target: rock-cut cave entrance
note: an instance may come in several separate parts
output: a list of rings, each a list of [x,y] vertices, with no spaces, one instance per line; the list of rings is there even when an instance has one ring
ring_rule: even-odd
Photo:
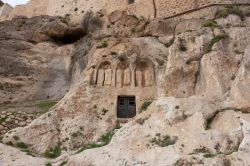
[[[136,103],[135,96],[118,96],[117,103],[117,117],[120,118],[134,118],[132,117],[136,116]]]

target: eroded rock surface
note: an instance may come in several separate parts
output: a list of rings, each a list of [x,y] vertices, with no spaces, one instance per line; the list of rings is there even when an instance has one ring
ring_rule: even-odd
[[[249,125],[250,93],[249,84],[250,71],[249,64],[250,40],[249,17],[246,13],[244,20],[237,15],[231,14],[225,18],[207,19],[214,18],[214,12],[205,17],[185,19],[181,18],[148,20],[129,15],[124,12],[115,12],[108,16],[98,13],[87,13],[81,25],[82,38],[72,44],[65,44],[65,37],[69,34],[73,35],[77,32],[79,27],[73,28],[66,22],[54,20],[43,26],[33,35],[35,44],[25,40],[9,46],[17,49],[14,52],[17,57],[36,54],[41,59],[48,56],[47,51],[51,50],[50,57],[42,63],[30,63],[48,71],[56,70],[57,74],[50,76],[54,81],[48,83],[38,94],[44,96],[51,93],[56,97],[59,91],[65,88],[65,76],[71,81],[66,85],[71,86],[69,91],[60,102],[47,113],[42,115],[27,126],[14,129],[5,134],[2,140],[5,143],[11,143],[16,146],[19,141],[28,144],[28,149],[36,155],[42,155],[56,147],[68,152],[50,162],[55,165],[65,164],[70,166],[91,165],[99,166],[108,165],[191,165],[243,165],[249,162]],[[118,106],[124,103],[118,101],[118,97],[134,97],[134,100],[127,100],[135,109],[136,116],[131,119],[119,119]],[[117,129],[117,124],[125,121],[129,122],[122,125],[122,129]],[[8,75],[3,79],[13,78]],[[27,75],[32,71],[29,67]],[[10,85],[10,91],[14,89]],[[8,42],[15,40],[11,38]]]

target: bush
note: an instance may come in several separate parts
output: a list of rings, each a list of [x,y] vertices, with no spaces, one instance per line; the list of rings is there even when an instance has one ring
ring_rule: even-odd
[[[110,110],[108,110],[104,108],[102,110],[102,115],[106,115],[106,113]]]
[[[228,38],[228,35],[226,34],[221,34],[223,35],[218,35],[213,38],[205,49],[204,52],[207,53],[211,52],[212,50],[213,45],[223,39]]]
[[[155,138],[153,138],[150,142],[157,145],[161,147],[164,147],[175,144],[177,140],[177,137],[172,138],[169,136],[168,135],[162,136],[159,134],[157,134]]]
[[[178,46],[180,51],[181,51],[185,52],[187,49],[186,45],[186,41],[183,39],[179,38],[178,40],[179,42]]]
[[[67,164],[68,161],[66,161],[68,160],[64,161],[58,166],[62,166],[66,164]]]
[[[45,157],[50,158],[56,158],[61,155],[61,150],[60,145],[57,145],[56,147],[49,149],[51,150],[46,150],[44,154]]]
[[[152,101],[145,101],[142,105],[140,109],[140,112],[146,111],[149,106],[151,105]]]
[[[49,101],[41,101],[38,105],[39,108],[47,111],[52,107],[58,103],[56,101],[52,101],[48,100]]]
[[[108,47],[108,42],[105,40],[104,40],[96,46],[98,47],[96,48],[104,48]]]
[[[49,161],[48,163],[47,161],[46,166],[52,166],[52,165]]]
[[[207,153],[202,156],[205,158],[212,158],[216,156],[218,154]]]
[[[203,24],[202,26],[204,27],[208,27],[213,28],[218,27],[218,25],[216,21],[209,19],[210,20],[206,20]]]
[[[22,142],[17,142],[16,145],[19,149],[20,148],[24,149],[28,148],[28,145]]]
[[[96,142],[94,142],[89,144],[85,144],[80,148],[81,149],[76,152],[79,153],[85,150],[90,149],[96,148],[108,145],[110,142],[116,131],[116,130],[121,128],[121,127],[119,124],[117,125],[109,132],[101,136],[99,140]]]
[[[142,125],[146,122],[145,121],[149,119],[149,117],[145,117],[147,118],[140,118],[136,120],[136,124],[137,123],[141,125]]]
[[[243,11],[239,8],[239,6],[234,5],[230,5],[228,6],[227,6],[223,9],[218,10],[215,14],[215,18],[225,18],[229,15],[232,14],[240,16],[241,19],[244,20],[244,15]]]
[[[195,151],[191,154],[204,153],[210,153],[209,149],[203,146],[204,147],[201,147],[193,150]]]
[[[175,38],[174,36],[171,40],[170,38],[170,41],[164,44],[166,46],[164,47],[169,47],[174,43],[175,39]]]

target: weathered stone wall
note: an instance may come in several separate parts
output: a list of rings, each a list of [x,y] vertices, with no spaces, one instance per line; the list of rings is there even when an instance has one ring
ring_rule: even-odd
[[[190,12],[213,5],[234,4],[250,4],[250,0],[178,0],[180,1],[172,0],[135,0],[134,3],[129,4],[128,0],[85,0],[81,1],[73,0],[55,0],[51,1],[47,0],[30,0],[27,5],[20,5],[15,8],[12,13],[11,17],[18,15],[24,15],[30,17],[40,15],[50,15],[54,16],[56,15],[63,16],[67,14],[71,15],[74,21],[79,21],[87,10],[91,10],[95,12],[102,10],[107,11],[108,14],[116,10],[125,10],[129,14],[133,14],[139,17],[142,16],[149,19],[156,18],[166,18],[175,16]]]
[[[191,11],[195,10],[209,6],[213,5],[230,4],[250,4],[250,1],[248,0],[184,0],[180,1],[172,0],[155,0],[156,8],[156,17],[160,18],[169,17],[185,13]]]
[[[5,17],[9,15],[13,9],[9,4],[6,3],[4,4],[0,7],[0,17]],[[1,5],[1,0],[0,3]]]
[[[16,16],[25,16],[30,17],[42,15],[47,15],[47,9],[49,0],[31,0],[25,5],[19,5],[15,7],[10,16],[12,18]]]

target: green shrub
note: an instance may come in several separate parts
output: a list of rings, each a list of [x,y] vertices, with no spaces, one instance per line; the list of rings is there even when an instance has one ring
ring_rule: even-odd
[[[178,40],[179,42],[178,46],[180,51],[184,51],[183,52],[187,51],[186,42],[184,39],[179,38]]]
[[[145,121],[149,119],[149,117],[145,117],[147,118],[140,118],[136,120],[136,124],[137,123],[141,125],[142,125],[146,122]]]
[[[171,138],[170,136],[166,135],[162,136],[159,134],[157,134],[156,137],[153,138],[150,142],[157,145],[161,147],[164,147],[175,144],[177,140],[177,137]]]
[[[166,47],[170,47],[174,42],[175,41],[175,37],[174,37],[170,39],[170,41],[164,44],[165,46]]]
[[[223,166],[231,166],[231,161],[228,159],[224,159],[223,162]]]
[[[225,18],[229,15],[232,14],[240,16],[243,21],[244,19],[244,15],[243,11],[239,8],[239,6],[234,5],[231,5],[227,6],[223,9],[217,10],[217,12],[215,14],[215,18]]]
[[[212,158],[216,156],[218,154],[207,153],[202,156],[205,158]]]
[[[47,161],[46,166],[52,166],[52,165],[49,161],[48,163]]]
[[[204,153],[210,153],[209,149],[203,146],[204,147],[201,147],[193,150],[195,151],[191,154]]]
[[[0,124],[1,124],[6,121],[7,118],[0,118]]]
[[[203,23],[202,27],[203,26],[204,27],[208,27],[213,28],[218,27],[218,26],[217,22],[211,19],[207,20]]]
[[[22,142],[17,142],[16,145],[19,149],[20,148],[24,149],[28,148],[28,145]]]
[[[149,106],[151,105],[152,101],[145,101],[142,105],[140,109],[140,112],[146,111]]]
[[[59,166],[63,166],[64,165],[69,161],[65,160],[67,161],[63,161]]]
[[[104,108],[102,110],[102,115],[106,115],[106,113],[110,110],[108,110]]]
[[[104,48],[108,47],[108,42],[105,40],[104,40],[96,46],[98,47],[96,48]]]
[[[156,58],[156,60],[159,65],[159,66],[163,66],[165,62],[163,61],[165,60],[163,60]]]
[[[117,125],[109,132],[101,136],[99,140],[96,142],[94,142],[89,144],[85,144],[80,148],[81,149],[76,152],[79,153],[85,150],[90,149],[96,148],[108,145],[110,142],[116,131],[116,130],[121,128],[121,127],[119,124]]]
[[[38,106],[39,108],[47,111],[52,107],[58,103],[56,101],[52,101],[48,100],[49,101],[40,101],[42,102],[38,103]]]
[[[218,35],[213,38],[205,49],[204,52],[207,53],[211,52],[212,50],[213,45],[223,39],[228,38],[228,35],[226,34],[220,34],[222,35]]]
[[[55,147],[45,151],[44,156],[48,158],[56,158],[61,155],[61,150],[60,145],[58,145]]]

